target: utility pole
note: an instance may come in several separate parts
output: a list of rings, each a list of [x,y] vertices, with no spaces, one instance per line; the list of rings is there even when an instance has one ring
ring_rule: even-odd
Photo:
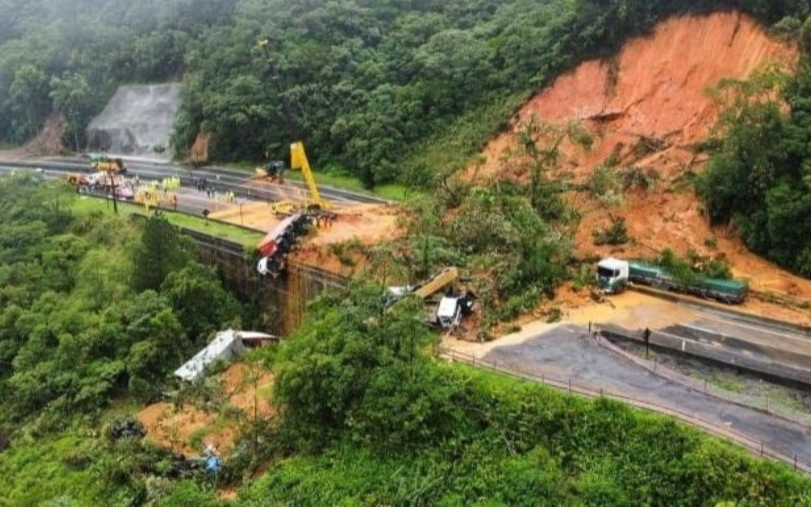
[[[643,337],[645,345],[645,359],[647,360],[649,356],[649,344],[651,333],[650,329],[647,326],[643,332]]]
[[[117,215],[118,213],[117,201],[116,190],[116,186],[113,171],[108,169],[106,172],[110,183],[109,187],[111,190],[113,202],[114,213]]]

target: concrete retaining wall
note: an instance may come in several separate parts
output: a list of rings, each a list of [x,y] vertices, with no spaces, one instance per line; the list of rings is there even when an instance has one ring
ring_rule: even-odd
[[[650,341],[651,346],[713,362],[731,366],[767,377],[792,383],[798,383],[806,387],[811,386],[811,371],[801,368],[743,354],[734,354],[711,344],[692,340],[665,332],[651,330]],[[608,338],[629,340],[644,344],[642,333],[627,330],[618,326],[608,325],[602,325],[601,330],[602,335]]]
[[[258,308],[260,317],[259,330],[283,337],[288,335],[300,326],[304,317],[307,304],[327,290],[340,290],[346,287],[348,280],[340,276],[311,267],[289,262],[286,270],[279,278],[263,277],[256,270],[257,259],[245,252],[242,246],[192,231],[189,235],[196,241],[201,261],[209,265],[215,266],[221,273],[227,288]]]

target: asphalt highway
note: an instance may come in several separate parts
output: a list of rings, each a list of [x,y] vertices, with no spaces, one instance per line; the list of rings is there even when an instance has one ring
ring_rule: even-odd
[[[207,196],[206,192],[187,187],[183,187],[176,192],[178,195],[178,211],[202,216],[204,210],[208,209],[210,213],[217,211],[222,204]],[[42,172],[45,178],[51,180],[61,179],[67,172],[77,172],[75,171],[66,171],[63,169],[54,169],[49,167],[48,169],[43,168]],[[0,174],[8,174],[20,168],[16,163],[0,163]],[[244,204],[256,200],[240,196],[236,202]],[[93,195],[100,196],[106,196],[105,190],[96,190],[89,192]],[[122,202],[132,202],[122,199],[118,199]],[[22,170],[31,170],[29,167]]]
[[[638,341],[642,340],[643,331],[646,327],[651,331],[650,344],[761,373],[811,385],[811,332],[799,326],[776,322],[737,312],[699,304],[657,301],[654,305],[636,305],[631,312],[622,312],[598,324],[606,331]]]
[[[681,413],[690,415],[709,423],[747,436],[789,456],[796,455],[803,463],[811,463],[811,436],[803,425],[701,393],[653,374],[649,371],[622,358],[606,352],[591,339],[587,328],[571,326],[560,326],[517,344],[496,345],[482,359],[514,371],[552,378],[575,385],[622,395]]]
[[[251,173],[229,168],[214,166],[192,169],[168,163],[138,159],[126,159],[129,177],[137,175],[142,179],[160,180],[169,177],[179,177],[183,186],[195,188],[195,181],[205,178],[208,184],[221,192],[230,191],[243,198],[271,202],[295,198],[299,199],[307,195],[306,186],[301,182],[288,180],[283,184],[262,182],[252,179]],[[11,167],[35,169],[39,168],[49,171],[67,173],[74,172],[93,173],[88,159],[75,157],[73,158],[54,158],[18,161],[0,161],[3,167]],[[387,201],[371,194],[361,193],[319,184],[319,189],[323,197],[332,201],[336,207],[358,204],[381,204]]]

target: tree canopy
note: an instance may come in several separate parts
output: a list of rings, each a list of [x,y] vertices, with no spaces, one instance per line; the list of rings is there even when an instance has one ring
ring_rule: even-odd
[[[49,184],[30,174],[0,180],[0,192],[4,197],[0,205],[0,304],[0,400],[0,433],[12,434],[34,418],[47,428],[67,423],[72,415],[93,413],[114,398],[130,395],[147,400],[158,395],[167,384],[168,373],[178,366],[221,327],[241,318],[242,306],[224,289],[213,272],[195,262],[193,254],[176,236],[163,234],[169,226],[163,218],[154,216],[141,225],[99,214],[75,215],[72,206],[75,194],[62,184]],[[152,237],[160,239],[163,265],[155,267]],[[143,284],[143,269],[162,275]]]
[[[699,192],[706,204],[710,219],[717,224],[734,224],[744,242],[750,249],[805,277],[811,277],[811,224],[807,219],[811,206],[811,156],[809,132],[811,125],[811,105],[808,98],[811,91],[811,62],[808,55],[803,55],[796,75],[790,76],[767,72],[744,82],[731,81],[723,83],[715,92],[725,110],[719,125],[719,134],[708,168],[699,180]],[[804,27],[798,21],[796,28],[803,31],[802,39],[808,40],[808,26]]]
[[[583,59],[613,55],[628,37],[650,30],[656,22],[672,14],[736,8],[749,12],[769,24],[791,14],[802,20],[809,10],[806,0],[767,1],[763,0],[662,0],[646,2],[631,0],[454,0],[450,1],[284,0],[177,0],[130,2],[119,0],[1,0],[0,11],[0,141],[22,142],[36,134],[49,114],[57,111],[67,119],[66,144],[81,147],[83,129],[121,83],[183,80],[183,103],[174,138],[176,152],[183,157],[199,133],[213,133],[211,157],[221,160],[257,160],[282,158],[290,141],[280,100],[261,52],[254,48],[258,39],[269,38],[271,52],[282,74],[282,87],[317,166],[356,175],[368,186],[397,179],[412,184],[427,184],[445,166],[458,167],[508,120],[516,103]]]

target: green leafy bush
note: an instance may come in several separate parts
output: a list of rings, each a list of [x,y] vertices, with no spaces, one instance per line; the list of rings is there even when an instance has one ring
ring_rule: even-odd
[[[610,217],[611,221],[611,225],[606,229],[597,230],[592,232],[595,246],[608,245],[616,246],[628,243],[631,239],[628,233],[626,225],[626,221],[624,217],[612,216]]]

